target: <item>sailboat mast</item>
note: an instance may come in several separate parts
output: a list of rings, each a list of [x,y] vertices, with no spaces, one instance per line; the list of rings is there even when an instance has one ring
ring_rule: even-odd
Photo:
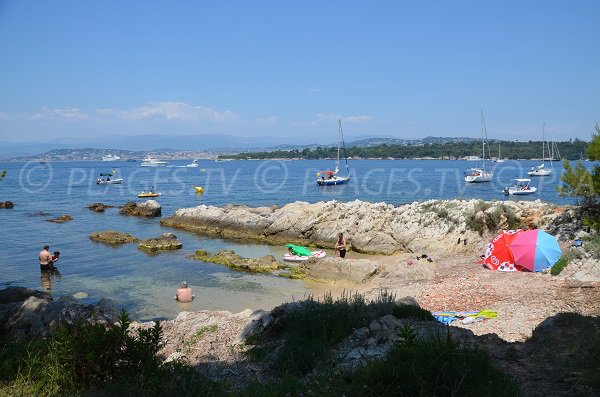
[[[545,158],[545,121],[543,124],[543,138],[542,145],[543,153],[542,160],[542,164],[544,164]]]
[[[482,164],[483,170],[485,173],[485,138],[487,134],[486,135],[485,125],[485,121],[483,111],[481,111],[482,132]]]
[[[339,167],[340,151],[341,133],[341,119],[338,119],[338,140],[337,155],[336,170],[336,174],[339,170]]]

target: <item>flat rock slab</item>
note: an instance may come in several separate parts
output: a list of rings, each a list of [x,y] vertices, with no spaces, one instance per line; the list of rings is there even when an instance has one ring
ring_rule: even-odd
[[[4,208],[9,209],[14,207],[14,203],[10,201],[3,201],[5,202],[0,202],[0,208]]]
[[[178,240],[174,234],[170,233],[165,233],[160,236],[155,238],[150,238],[142,240],[138,245],[138,248],[150,252],[155,252],[172,250],[181,249],[183,244]]]
[[[310,260],[301,264],[301,268],[306,274],[307,277],[320,281],[331,283],[349,282],[352,283],[364,283],[382,271],[381,266],[374,261],[366,259],[345,259],[334,257],[330,257],[314,261]]]
[[[197,250],[191,258],[202,261],[224,265],[234,270],[256,273],[266,273],[285,268],[286,266],[277,261],[274,256],[268,255],[256,258],[245,258],[241,257],[231,250],[222,250],[213,255],[203,250]]]
[[[127,233],[111,230],[93,232],[89,235],[91,240],[107,244],[115,245],[127,243],[135,242],[139,241],[139,239]]]
[[[116,206],[109,205],[102,203],[98,202],[88,205],[88,207],[89,209],[94,211],[97,212],[104,212],[106,208],[113,208]]]

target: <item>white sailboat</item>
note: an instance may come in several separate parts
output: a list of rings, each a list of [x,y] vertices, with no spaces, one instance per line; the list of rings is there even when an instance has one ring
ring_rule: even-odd
[[[339,127],[338,132],[338,138],[337,157],[335,171],[328,170],[317,173],[317,186],[329,186],[343,184],[348,183],[350,179],[349,172],[348,164],[345,151],[345,146],[343,146],[345,162],[346,162],[347,176],[340,176],[339,173],[340,151],[341,146],[339,145],[344,145],[342,129],[341,124],[341,120],[338,120]]]
[[[498,156],[494,162],[498,163],[502,163],[506,161],[505,160],[501,158],[500,145],[500,141],[498,144]]]
[[[537,166],[532,166],[528,172],[528,176],[548,176],[552,174],[552,169],[545,168],[545,123],[543,124],[542,135],[543,138],[542,143],[542,163]]]
[[[485,125],[485,121],[483,111],[481,112],[482,132],[482,168],[472,168],[466,171],[465,172],[465,181],[469,183],[489,182],[492,180],[493,174],[491,171],[487,172],[485,164],[485,147],[487,139],[487,133]]]

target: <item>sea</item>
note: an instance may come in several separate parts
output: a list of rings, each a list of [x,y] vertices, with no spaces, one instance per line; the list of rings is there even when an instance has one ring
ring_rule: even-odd
[[[532,178],[532,186],[539,188],[535,195],[506,198],[501,192],[514,178],[527,177],[527,170],[540,161],[509,161],[495,164],[493,182],[467,185],[463,179],[465,169],[480,166],[478,162],[455,160],[357,160],[349,162],[350,184],[320,188],[316,183],[316,173],[334,166],[331,160],[303,160],[225,161],[199,160],[199,167],[186,167],[191,161],[170,161],[167,167],[152,168],[140,167],[140,162],[116,161],[46,162],[0,162],[0,170],[7,170],[7,175],[0,183],[0,201],[10,200],[16,205],[11,209],[0,209],[0,286],[20,286],[49,291],[54,297],[75,296],[84,303],[95,303],[104,297],[112,300],[117,307],[126,309],[131,318],[142,321],[174,318],[180,311],[267,309],[286,301],[298,300],[323,291],[328,286],[271,275],[256,275],[232,271],[223,266],[188,258],[197,248],[213,252],[229,248],[245,258],[271,254],[278,258],[283,256],[286,247],[211,238],[161,226],[159,218],[140,218],[119,215],[118,208],[109,208],[102,214],[86,208],[95,201],[119,207],[129,201],[141,201],[136,194],[153,188],[162,194],[156,200],[161,204],[163,216],[169,216],[180,208],[208,205],[242,204],[252,206],[284,205],[295,201],[316,202],[329,200],[383,202],[396,205],[432,199],[535,200],[559,204],[572,204],[574,199],[559,196],[557,189],[563,169],[560,162],[545,163],[555,171],[551,176]],[[175,233],[184,249],[153,255],[140,251],[134,243],[114,247],[90,241],[89,233],[109,229],[127,232],[139,238],[155,237],[166,232]],[[59,275],[40,274],[37,255],[45,244],[50,244],[50,251],[60,250]],[[192,303],[184,304],[174,301],[174,294],[179,282],[186,280],[197,297]],[[110,173],[114,171],[125,183],[118,185],[96,185],[101,173]],[[60,224],[47,221],[68,214],[73,220]],[[203,186],[204,194],[196,194],[195,186]],[[342,162],[342,175],[347,170]]]

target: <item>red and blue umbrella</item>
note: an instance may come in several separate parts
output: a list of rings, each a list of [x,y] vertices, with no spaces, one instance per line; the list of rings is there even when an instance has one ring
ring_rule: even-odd
[[[489,269],[497,271],[516,271],[514,259],[510,246],[510,245],[519,233],[523,232],[523,230],[520,229],[516,230],[503,230],[487,245],[484,257],[484,265]]]
[[[554,265],[562,255],[562,252],[555,237],[539,229],[520,232],[510,244],[510,246],[516,266],[534,272],[542,271]]]

